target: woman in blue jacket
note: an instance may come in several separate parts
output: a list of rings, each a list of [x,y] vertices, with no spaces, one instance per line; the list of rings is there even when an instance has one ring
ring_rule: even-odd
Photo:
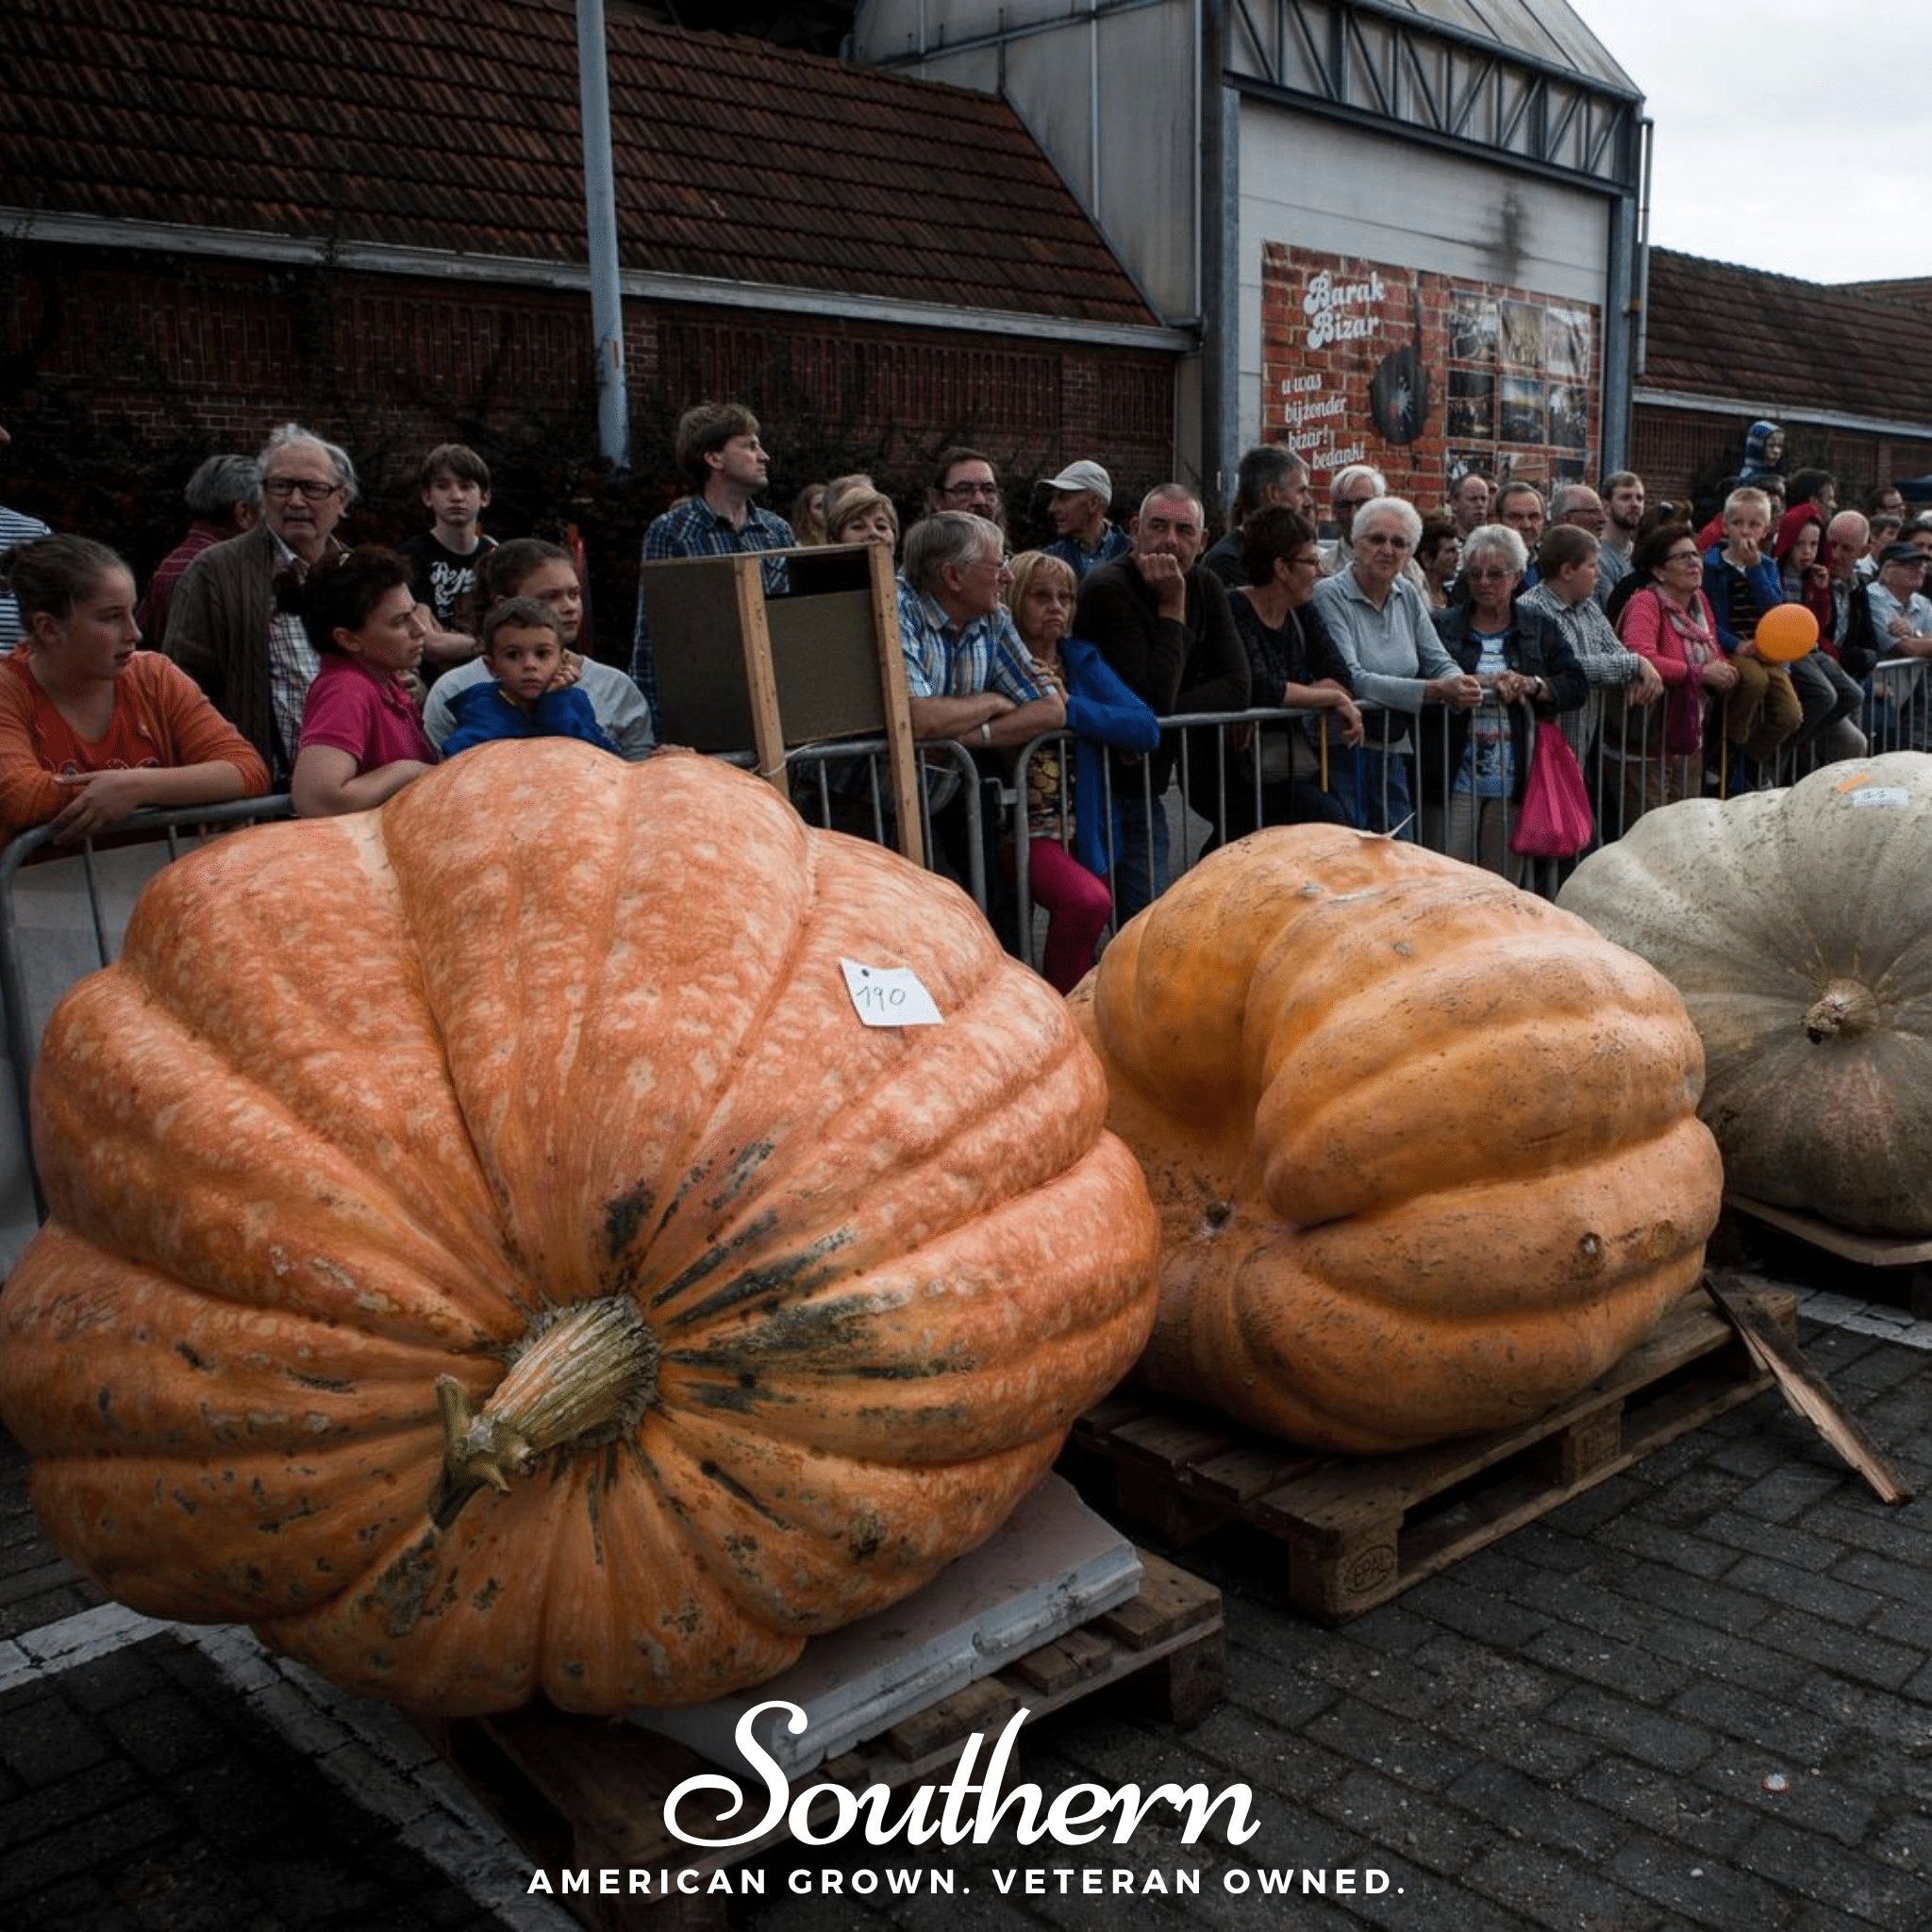
[[[1029,551],[1013,559],[1008,603],[1019,637],[1042,671],[1057,681],[1065,695],[1068,730],[1074,735],[1071,799],[1059,747],[1043,746],[1029,759],[1025,774],[1028,809],[1028,873],[1030,899],[1049,913],[1042,974],[1061,992],[1070,991],[1091,967],[1095,947],[1113,909],[1106,876],[1118,829],[1108,825],[1103,747],[1144,755],[1155,750],[1160,737],[1155,714],[1108,667],[1095,645],[1069,636],[1077,587],[1071,567],[1041,551]]]

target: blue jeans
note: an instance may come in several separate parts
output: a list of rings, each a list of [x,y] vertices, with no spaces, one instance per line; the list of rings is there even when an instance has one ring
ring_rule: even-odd
[[[1166,890],[1170,880],[1168,821],[1163,798],[1146,796],[1138,784],[1130,781],[1115,791],[1115,814],[1118,830],[1111,876],[1116,931]]]
[[[1365,746],[1330,758],[1331,789],[1357,829],[1385,832],[1400,825],[1399,838],[1413,842],[1416,839],[1407,754]]]

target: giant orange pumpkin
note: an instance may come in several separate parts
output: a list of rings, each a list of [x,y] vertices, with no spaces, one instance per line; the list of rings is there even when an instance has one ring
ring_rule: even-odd
[[[1357,1454],[1388,1451],[1531,1419],[1588,1384],[1627,1351],[1695,1280],[1722,1192],[1716,1147],[1696,1118],[1702,1054],[1681,1002],[1659,974],[1576,920],[1486,874],[1415,847],[1323,825],[1265,831],[1212,856],[1127,926],[1072,1000],[1109,1074],[1111,1125],[1140,1155],[1162,1220],[1161,1309],[1142,1372],[1151,1384],[1306,1443]]]
[[[1149,1332],[1155,1221],[1133,1157],[1104,1132],[1105,1083],[1058,997],[1002,951],[966,897],[878,847],[808,829],[772,788],[687,753],[629,766],[574,743],[543,741],[472,751],[370,814],[247,832],[169,867],[142,899],[118,964],[77,987],[52,1021],[36,1076],[36,1144],[53,1215],[0,1297],[0,1415],[33,1455],[32,1499],[55,1541],[115,1596],[159,1617],[242,1621],[348,1687],[453,1713],[508,1707],[539,1691],[583,1711],[703,1699],[771,1675],[822,1632],[902,1597],[991,1531],[1052,1459],[1074,1415],[1124,1373]],[[915,970],[943,1024],[901,1031],[859,1024],[840,960]]]

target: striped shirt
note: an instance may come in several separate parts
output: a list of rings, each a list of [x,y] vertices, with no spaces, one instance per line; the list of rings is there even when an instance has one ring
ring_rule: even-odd
[[[959,627],[936,600],[900,580],[897,593],[901,641],[910,698],[962,697],[991,691],[1009,698],[1017,707],[1032,702],[1043,694],[1031,676],[1029,657],[1004,606]]]
[[[1591,687],[1584,706],[1558,720],[1574,751],[1581,759],[1597,735],[1601,722],[1605,688],[1624,688],[1638,679],[1644,660],[1623,642],[1592,594],[1574,604],[1564,602],[1548,585],[1540,585],[1521,595],[1520,607],[1548,618],[1572,649]]]
[[[37,519],[0,506],[0,556],[14,545],[53,534],[48,525]],[[10,654],[18,643],[23,628],[16,601],[11,593],[0,594],[0,655]]]

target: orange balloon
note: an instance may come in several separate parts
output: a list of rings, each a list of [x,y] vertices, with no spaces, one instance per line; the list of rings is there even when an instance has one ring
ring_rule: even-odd
[[[1820,634],[1816,614],[1800,603],[1783,603],[1774,607],[1759,619],[1754,637],[1757,655],[1768,662],[1786,665],[1802,658],[1815,647]]]

